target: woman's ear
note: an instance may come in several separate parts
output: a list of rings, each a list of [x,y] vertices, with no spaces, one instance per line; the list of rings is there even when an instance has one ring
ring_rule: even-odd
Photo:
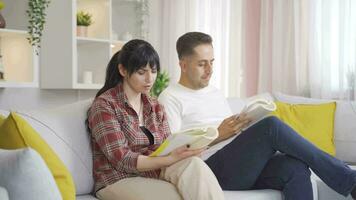
[[[122,77],[126,77],[127,75],[127,71],[122,64],[118,64],[118,68],[119,72]]]

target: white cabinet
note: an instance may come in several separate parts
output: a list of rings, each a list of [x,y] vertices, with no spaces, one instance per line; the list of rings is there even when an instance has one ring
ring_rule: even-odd
[[[0,30],[0,54],[2,58],[2,62],[4,73],[4,79],[0,81],[0,88],[13,87],[39,87],[39,58],[34,49],[29,43],[27,39],[30,35],[27,33],[28,19],[26,11],[29,2],[22,0],[4,0],[5,7],[1,12],[6,22],[6,28]]]
[[[48,9],[45,30],[42,38],[41,63],[41,88],[62,89],[96,89],[101,88],[104,82],[107,64],[111,57],[111,55],[120,49],[130,35],[134,38],[145,38],[145,10],[146,0],[52,0]],[[88,27],[88,33],[87,37],[78,37],[76,31],[76,13],[79,11],[89,12],[92,16],[93,24]],[[89,75],[93,76],[91,78],[85,77]]]

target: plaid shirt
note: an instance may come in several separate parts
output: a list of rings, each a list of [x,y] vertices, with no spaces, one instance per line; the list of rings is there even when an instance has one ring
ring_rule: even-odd
[[[138,116],[134,110],[130,105],[126,96],[123,90],[123,86],[120,82],[117,86],[108,90],[95,99],[89,111],[88,119],[91,132],[91,138],[93,154],[93,171],[95,182],[95,191],[125,178],[139,176],[153,178],[159,178],[160,170],[155,170],[140,172],[137,169],[137,159],[139,155],[148,155],[154,151],[163,141],[166,138],[170,135],[170,131],[163,106],[158,103],[156,99],[151,99],[149,96],[142,94],[143,108],[143,124],[152,134],[154,138],[154,144],[150,145],[148,138],[139,127],[139,120]]]

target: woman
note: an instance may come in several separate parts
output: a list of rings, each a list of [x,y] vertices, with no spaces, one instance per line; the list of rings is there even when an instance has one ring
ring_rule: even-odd
[[[194,156],[199,154],[204,150],[191,150],[187,147],[178,148],[168,155],[161,157],[148,157],[170,134],[165,112],[162,106],[154,99],[150,98],[148,94],[154,82],[160,67],[158,54],[150,44],[142,40],[131,40],[123,46],[121,50],[112,57],[107,68],[105,84],[97,94],[88,113],[88,124],[91,134],[93,153],[95,187],[96,195],[101,199],[126,199],[130,197],[123,195],[125,188],[135,188],[135,196],[139,199],[156,199],[153,194],[165,192],[159,187],[152,187],[156,183],[151,179],[162,179],[175,185],[177,189],[184,199],[223,199],[223,193],[214,175],[202,160]],[[151,187],[150,191],[140,192],[139,188],[146,180],[148,184],[144,186]]]

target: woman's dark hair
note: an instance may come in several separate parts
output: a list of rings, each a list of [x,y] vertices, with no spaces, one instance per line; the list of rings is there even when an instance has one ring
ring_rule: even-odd
[[[115,53],[110,60],[107,66],[106,72],[106,76],[104,86],[97,92],[96,97],[100,96],[104,92],[114,87],[119,83],[123,81],[123,78],[119,72],[118,67],[119,64],[122,64],[127,71],[130,77],[130,75],[149,64],[150,67],[156,69],[158,73],[160,70],[160,66],[159,57],[157,53],[153,47],[147,42],[143,40],[135,39],[131,40],[124,45],[121,50]],[[85,121],[86,127],[89,134],[91,131],[89,126],[88,116]],[[88,115],[90,108],[89,108],[86,115]]]
[[[115,53],[110,60],[107,66],[106,72],[106,76],[104,86],[100,89],[96,95],[96,97],[100,96],[103,93],[109,89],[115,87],[118,83],[123,81],[123,78],[119,72],[118,67],[119,64],[122,64],[127,71],[129,76],[140,69],[148,64],[151,68],[155,68],[159,73],[160,67],[159,57],[152,45],[143,40],[135,39],[131,40],[124,45],[121,50]]]

